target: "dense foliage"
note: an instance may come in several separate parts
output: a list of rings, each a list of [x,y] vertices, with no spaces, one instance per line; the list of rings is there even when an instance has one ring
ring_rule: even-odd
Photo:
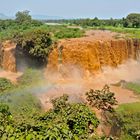
[[[24,23],[32,22],[31,21],[32,19],[30,15],[29,16],[29,11],[25,10],[27,11],[20,12],[20,11],[16,13],[16,21],[21,24]]]
[[[33,20],[29,14],[29,12],[28,11],[24,11],[22,12],[18,12],[16,15],[16,19],[14,20],[10,19],[4,20],[0,20],[0,40],[11,39],[13,39],[14,38],[14,34],[22,33],[24,31],[28,29],[29,29],[41,26],[42,24],[43,26],[43,23],[39,21],[35,20]]]
[[[62,30],[64,31],[59,31],[54,34],[55,38],[61,39],[66,38],[75,38],[82,37],[84,32],[77,28],[72,29],[74,28],[69,29],[71,28],[66,28],[64,29]]]
[[[24,51],[26,55],[37,60],[38,62],[43,63],[47,61],[47,57],[51,50],[54,40],[65,38],[72,38],[79,37],[83,36],[84,32],[84,31],[81,30],[76,28],[68,28],[65,26],[50,26],[46,25],[39,21],[35,20],[34,21],[30,15],[29,16],[29,11],[24,11],[20,12],[20,11],[16,13],[16,19],[14,20],[0,20],[0,40],[12,40],[16,42],[19,49]]]
[[[11,83],[11,81],[5,78],[0,78],[0,93],[12,88],[13,87],[15,86]]]
[[[65,140],[65,139],[69,140],[73,139],[74,140],[83,139],[83,140],[88,138],[92,136],[93,133],[95,136],[95,127],[96,129],[99,123],[98,120],[95,115],[88,107],[83,104],[75,104],[77,103],[72,104],[68,103],[68,96],[65,95],[57,99],[53,100],[54,108],[46,113],[35,116],[35,113],[31,118],[30,123],[26,120],[17,123],[16,124],[14,119],[12,119],[12,116],[9,110],[8,106],[1,104],[0,107],[0,118],[2,127],[1,128],[0,135],[2,139],[29,139],[29,140],[33,139],[37,139],[44,140],[42,139],[55,140]]]
[[[53,40],[56,40],[66,38],[75,38],[82,37],[84,34],[84,30],[82,30],[78,28],[70,28],[65,25],[52,25],[54,26],[48,25],[44,25],[40,27],[39,28],[41,29],[49,32],[50,33],[51,33]]]
[[[89,104],[90,105],[94,107],[95,107],[100,110],[100,109],[104,111],[114,112],[112,111],[114,110],[112,106],[117,104],[117,101],[115,97],[113,96],[116,95],[112,92],[110,90],[108,85],[105,85],[103,89],[101,90],[95,90],[91,89],[90,91],[86,93],[86,98]]]
[[[124,22],[124,27],[128,27],[139,28],[140,26],[140,14],[134,13],[130,14],[126,17],[126,18]]]
[[[52,40],[50,35],[47,31],[40,29],[35,29],[33,30],[28,30],[24,32],[21,34],[15,35],[14,39],[16,40],[18,46],[20,46],[26,54],[28,54],[33,57],[37,58],[43,61],[45,61],[51,49],[52,44]]]

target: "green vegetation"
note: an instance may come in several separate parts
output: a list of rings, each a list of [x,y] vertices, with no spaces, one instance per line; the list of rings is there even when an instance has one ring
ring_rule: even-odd
[[[37,28],[47,31],[52,34],[53,41],[54,40],[56,40],[66,38],[73,38],[82,37],[84,34],[84,30],[80,30],[79,28],[69,28],[65,25],[57,25],[53,26],[49,25],[42,25],[42,26]]]
[[[79,30],[81,29],[75,28],[69,28],[65,27],[65,28],[62,29],[64,30],[56,32],[54,35],[54,37],[59,39],[68,38],[75,38],[82,37],[84,33],[84,31]]]
[[[93,29],[109,30],[115,32],[126,34],[126,38],[135,38],[140,39],[140,29],[138,28],[132,28],[118,27],[109,26],[106,26],[102,27],[94,27]]]
[[[33,93],[33,91],[40,87],[40,80],[41,82],[43,77],[40,71],[29,69],[19,78],[17,86],[6,91],[0,95],[0,125],[1,123],[0,132],[0,139],[4,140],[5,139],[25,139],[29,140],[34,139],[41,139],[39,140],[48,139],[55,140],[59,139],[63,140],[67,139],[69,140],[73,139],[77,140],[82,138],[83,140],[96,135],[95,131],[99,123],[99,122],[95,115],[86,105],[77,103],[69,103],[67,94],[61,97],[53,100],[52,101],[54,108],[45,113],[41,110],[40,102]]]
[[[16,15],[16,19],[14,20],[0,20],[0,40],[14,39],[14,36],[20,33],[21,33],[26,30],[29,29],[41,26],[42,24],[43,26],[43,23],[39,21],[35,20],[32,20],[30,16],[28,11],[24,11],[22,12],[18,12]]]
[[[84,35],[84,31],[81,30],[77,28],[67,28],[67,26],[49,26],[39,21],[35,20],[33,20],[29,14],[29,11],[24,11],[20,12],[17,12],[16,15],[16,19],[14,20],[0,20],[0,40],[1,42],[5,40],[12,40],[17,43],[17,45],[25,54],[30,56],[32,58],[37,60],[41,63],[47,62],[47,57],[48,55],[51,51],[53,45],[57,39],[69,38],[73,38],[80,37]]]
[[[68,95],[63,95],[63,96],[52,100],[53,108],[47,112],[43,112],[40,102],[36,96],[36,92],[42,88],[45,84],[45,88],[47,88],[46,80],[45,82],[41,70],[27,69],[24,73],[18,80],[17,84],[13,85],[10,81],[4,78],[0,78],[0,139],[5,140],[16,140],[14,139],[23,140],[84,140],[88,139],[89,140],[100,139],[96,133],[96,129],[99,125],[99,121],[93,111],[89,106],[94,107],[102,111],[105,119],[106,119],[108,113],[113,126],[121,129],[121,133],[120,140],[129,140],[140,139],[140,103],[126,104],[120,105],[116,110],[112,107],[118,103],[107,85],[101,90],[94,90],[92,89],[86,93],[87,105],[83,103],[70,103]],[[78,28],[73,28],[66,25],[50,26],[39,21],[33,20],[29,14],[29,11],[24,11],[16,14],[16,20],[0,20],[0,39],[1,41],[9,39],[15,41],[22,51],[34,59],[36,59],[40,62],[47,62],[47,57],[55,43],[58,39],[82,37],[85,31]],[[57,21],[66,23],[70,25],[82,26],[86,29],[96,29],[109,30],[121,33],[126,33],[128,37],[136,38],[140,38],[140,18],[140,14],[131,14],[122,19],[99,20],[98,18],[90,19],[67,20]],[[140,85],[135,83],[127,83],[125,87],[139,93],[140,93]],[[114,37],[119,39],[119,34]],[[101,138],[105,140],[106,138]],[[122,83],[118,83],[118,85]]]
[[[130,83],[126,83],[125,87],[128,89],[129,89],[135,92],[136,93],[140,94],[140,84],[136,83],[128,82]]]
[[[90,106],[91,105],[93,107],[95,107],[100,110],[106,111],[113,112],[114,110],[112,106],[117,104],[117,102],[114,96],[115,94],[112,92],[110,90],[108,85],[105,85],[103,89],[101,90],[95,90],[91,89],[90,91],[86,93],[86,98]]]
[[[0,20],[0,40],[14,39],[15,37],[19,36],[19,37],[23,34],[27,32],[34,32],[34,28],[35,29],[50,33],[51,32],[53,40],[54,39],[71,38],[79,37],[83,36],[84,32],[81,30],[77,28],[67,28],[67,26],[51,26],[47,25],[42,22],[35,20],[33,20],[29,14],[29,11],[23,11],[21,12],[17,12],[16,15],[16,19],[14,20]],[[31,35],[33,35],[32,33]]]
[[[140,28],[139,30],[140,24],[140,14],[134,13],[129,14],[126,18],[118,19],[113,19],[113,18],[106,20],[102,19],[98,19],[96,16],[94,19],[81,19],[65,20],[57,20],[45,21],[48,22],[53,22],[60,23],[68,25],[74,25],[83,27],[85,29],[95,29],[106,30],[110,30],[115,32],[124,33],[126,34],[126,37],[136,38],[140,38]],[[115,38],[119,38],[117,35]]]
[[[119,106],[116,111],[119,118],[120,118],[121,122],[121,127],[122,131],[121,138],[119,139],[124,140],[128,139],[132,140],[136,140],[135,139],[139,140],[140,138],[140,103],[132,103],[130,104],[124,104]]]
[[[12,140],[17,139],[33,140],[31,139],[44,140],[42,139],[51,140],[84,140],[88,139],[95,140],[100,140],[98,139],[106,140],[106,137],[99,138],[96,133],[96,129],[99,125],[99,121],[91,109],[86,105],[82,103],[70,103],[68,99],[69,99],[68,95],[64,95],[58,98],[52,100],[53,108],[46,113],[42,111],[41,107],[40,102],[33,93],[40,85],[43,78],[41,71],[29,69],[19,78],[18,85],[15,87],[9,89],[3,92],[5,93],[0,95],[0,136],[1,140],[8,139]],[[86,93],[87,100],[91,106],[95,107],[111,114],[109,119],[113,120],[113,125],[118,125],[121,130],[121,135],[119,139],[123,140],[128,139],[132,140],[139,139],[140,113],[139,111],[140,103],[137,103],[121,105],[115,111],[112,106],[117,103],[114,97],[114,93],[110,92],[109,88],[107,85],[101,90],[92,90]]]
[[[101,27],[106,26],[121,27],[135,28],[139,28],[140,26],[140,14],[138,13],[133,13],[129,14],[126,18],[118,19],[112,19],[114,18],[106,19],[99,19],[96,17],[93,19],[81,19],[65,20],[56,20],[46,21],[48,22],[52,22],[61,23],[65,24],[64,23],[72,25],[76,25],[84,27],[86,27],[91,26],[89,27],[97,26],[95,27],[99,26],[103,26]]]
[[[55,100],[53,100],[53,103],[58,105],[56,105],[54,105],[54,109],[51,110],[44,114],[32,114],[31,118],[28,114],[28,118],[29,119],[25,118],[21,121],[20,119],[17,124],[17,116],[16,118],[16,122],[14,119],[14,115],[12,118],[12,115],[9,110],[9,106],[1,104],[0,107],[0,117],[1,122],[0,133],[0,137],[3,139],[30,139],[28,140],[34,139],[59,140],[57,139],[63,140],[68,139],[66,140],[71,140],[71,139],[75,140],[82,139],[86,139],[92,136],[92,134],[95,134],[95,130],[99,124],[98,120],[95,115],[88,107],[83,104],[72,104],[68,103],[68,96],[65,95]],[[57,102],[61,102],[62,106],[57,104]]]
[[[39,29],[36,29],[32,30],[28,30],[24,32],[23,33],[23,34],[15,36],[15,38],[14,38],[16,41],[19,47],[20,46],[26,54],[30,54],[29,55],[38,59],[39,62],[39,60],[44,61],[46,61],[47,56],[49,53],[51,49],[52,45],[52,40],[49,33],[46,31]]]
[[[134,27],[139,28],[140,26],[140,14],[136,13],[133,13],[129,14],[126,18],[124,22],[124,27],[131,27],[136,28]]]
[[[16,21],[21,24],[26,23],[32,22],[31,21],[32,19],[30,15],[29,16],[29,11],[25,10],[27,11],[20,12],[20,11],[16,13]]]
[[[0,78],[0,93],[10,89],[14,87],[14,86],[11,82],[11,81],[5,78]]]

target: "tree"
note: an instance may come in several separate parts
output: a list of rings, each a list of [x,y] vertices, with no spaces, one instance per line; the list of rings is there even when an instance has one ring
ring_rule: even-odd
[[[115,99],[114,94],[112,91],[111,93],[108,85],[105,85],[103,89],[101,90],[95,90],[91,89],[90,91],[86,93],[86,98],[90,105],[97,108],[97,109],[105,111],[113,112],[113,108],[112,106],[117,104],[116,97]]]
[[[64,95],[58,98],[52,100],[52,103],[55,111],[59,111],[66,107],[68,105],[67,101],[68,103],[68,96],[69,95],[65,94]]]
[[[26,10],[21,12],[20,11],[16,13],[16,21],[19,23],[25,23],[23,22],[27,23],[30,22],[32,18],[31,17],[29,14],[29,12],[30,11]]]
[[[54,108],[45,113],[37,113],[33,114],[30,112],[31,114],[26,118],[18,120],[15,120],[14,117],[18,117],[13,115],[13,120],[11,114],[9,111],[9,107],[6,105],[1,105],[0,103],[0,139],[30,139],[28,140],[35,139],[39,140],[37,139],[44,140],[42,139],[51,140],[68,140],[89,139],[94,134],[95,136],[95,129],[99,126],[99,122],[95,114],[85,105],[81,103],[69,103],[68,100],[68,95],[62,95],[64,96],[54,99],[53,102]]]
[[[32,30],[25,31],[23,34],[15,36],[15,39],[19,47],[20,45],[21,47],[25,53],[31,56],[32,57],[37,58],[37,59],[42,61],[42,62],[46,61],[47,57],[47,56],[49,53],[51,49],[53,41],[52,40],[50,34],[46,31],[42,29],[32,29],[34,30],[30,29]]]
[[[131,25],[133,26],[131,27],[136,27],[136,28],[140,27],[140,14],[136,13],[132,13],[128,15],[126,19],[126,20],[130,26]]]
[[[66,94],[62,96],[53,100],[52,101],[54,109],[52,114],[53,116],[52,121],[55,122],[58,126],[59,122],[61,125],[62,121],[64,124],[63,124],[69,133],[71,132],[72,134],[72,138],[73,140],[75,136],[76,137],[82,139],[88,139],[91,134],[95,134],[95,129],[98,127],[99,123],[98,119],[97,118],[93,112],[85,105],[81,103],[69,103],[68,100],[68,94],[67,96]],[[54,117],[54,113],[56,113],[57,116]],[[63,126],[60,130],[62,130]],[[51,117],[46,117],[49,118]]]

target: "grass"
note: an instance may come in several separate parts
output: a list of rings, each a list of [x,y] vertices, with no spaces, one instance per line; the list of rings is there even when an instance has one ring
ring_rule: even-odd
[[[125,112],[130,113],[135,113],[139,112],[140,114],[140,102],[135,102],[137,103],[132,103],[124,104],[120,105],[117,109],[117,112],[121,113]]]
[[[38,27],[32,26],[34,27],[30,26],[32,27],[29,26],[28,28],[28,26],[24,28],[24,26],[12,26],[11,28],[7,28],[7,29],[1,31],[0,34],[0,40],[7,40],[11,39],[10,40],[14,39],[14,36],[20,33],[22,34],[24,32],[29,30],[30,31],[34,30],[35,29],[42,29],[48,31],[50,33],[51,33],[53,41],[54,40],[55,40],[67,38],[76,38],[84,36],[84,30],[81,30],[77,28],[69,28],[65,25],[54,25],[54,26],[43,24],[45,25],[42,25]]]
[[[119,105],[119,106],[116,110],[117,114],[119,117],[122,123],[121,126],[122,124],[122,130],[123,130],[121,135],[120,140],[133,140],[140,139],[140,102],[135,102],[137,103],[131,103]],[[133,91],[138,94],[140,94],[140,84],[136,83],[128,82],[129,83],[125,83],[125,88],[129,89]]]
[[[138,94],[140,94],[140,84],[136,83],[128,82],[130,83],[126,83],[125,87],[128,89],[132,90],[133,91]]]
[[[122,130],[123,130],[121,135],[120,140],[132,140],[139,139],[140,137],[140,102],[136,102],[138,103],[134,103],[124,104],[120,105],[116,110],[117,114],[119,117],[122,123],[121,124]]]
[[[55,26],[47,25],[41,25],[43,26],[39,27],[38,28],[46,30],[51,33],[54,40],[62,39],[69,38],[76,38],[84,36],[84,32],[85,34],[84,30],[80,30],[79,28],[68,28],[67,26],[63,25],[53,25]]]

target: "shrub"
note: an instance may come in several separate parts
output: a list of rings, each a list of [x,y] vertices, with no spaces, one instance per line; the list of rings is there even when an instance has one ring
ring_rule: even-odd
[[[14,86],[11,82],[11,81],[5,78],[0,78],[0,92],[3,92],[10,89]]]
[[[77,103],[79,104],[74,103],[72,104],[67,102],[68,96],[65,95],[53,101],[54,105],[56,100],[57,103],[65,104],[65,106],[61,106],[61,108],[60,109],[59,105],[53,107],[55,108],[51,110],[38,116],[38,114],[32,114],[32,117],[30,117],[31,120],[29,122],[29,118],[26,118],[23,122],[19,120],[19,123],[15,123],[15,121],[11,122],[8,128],[10,128],[10,131],[8,131],[4,130],[5,133],[1,133],[1,137],[0,138],[11,139],[37,139],[44,140],[42,139],[51,140],[68,140],[89,139],[93,133],[94,134],[95,134],[95,130],[98,126],[99,122],[95,115],[88,107],[83,104]],[[0,107],[0,112],[1,110],[1,105]],[[60,99],[61,101],[58,100]]]
[[[46,61],[47,57],[47,56],[49,53],[51,49],[52,44],[52,40],[50,35],[47,31],[40,29],[32,29],[27,31],[22,34],[20,34],[15,37],[17,39],[15,39],[18,45],[22,47],[26,54],[28,54],[32,57],[37,58],[37,59],[42,61]]]
[[[102,90],[95,90],[91,89],[90,91],[86,93],[86,98],[89,104],[90,105],[94,107],[95,107],[100,110],[100,109],[104,111],[114,112],[112,111],[114,111],[113,106],[114,105],[118,104],[117,103],[117,101],[114,95],[116,95],[112,92],[111,92],[108,85],[105,85]]]

